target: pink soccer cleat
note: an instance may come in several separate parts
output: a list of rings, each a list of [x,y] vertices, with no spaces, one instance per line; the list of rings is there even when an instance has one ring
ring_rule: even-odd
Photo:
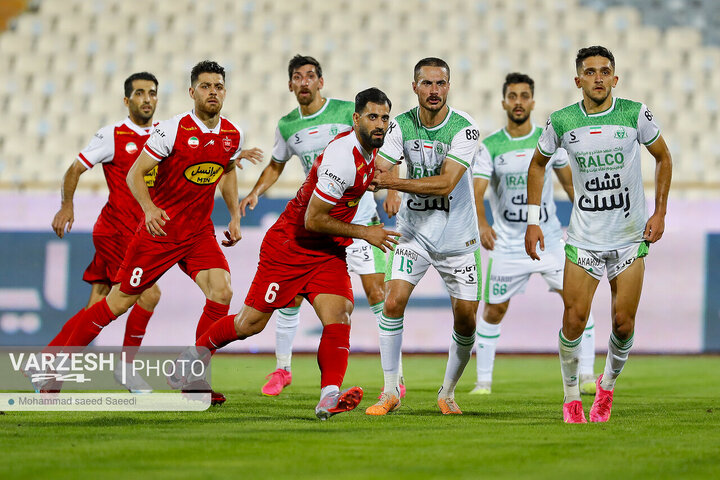
[[[613,399],[613,394],[614,390],[606,390],[601,387],[602,374],[596,381],[596,395],[590,411],[590,422],[604,422],[608,421],[611,415],[611,411]]]
[[[569,402],[563,404],[563,419],[565,423],[587,423],[587,421],[583,410],[582,403],[580,400]]]
[[[278,396],[286,386],[290,385],[292,380],[291,372],[283,369],[278,369],[265,377],[269,380],[261,389],[262,394],[266,396]]]

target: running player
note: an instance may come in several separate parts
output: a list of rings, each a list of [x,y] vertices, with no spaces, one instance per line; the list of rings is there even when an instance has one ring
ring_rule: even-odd
[[[478,151],[473,168],[474,184],[481,244],[490,252],[484,286],[484,312],[477,326],[477,384],[470,394],[490,394],[496,346],[500,333],[500,323],[505,315],[512,297],[523,292],[532,273],[540,273],[551,289],[562,294],[562,278],[564,255],[561,225],[556,215],[556,207],[553,197],[553,186],[550,170],[554,170],[561,184],[571,201],[573,197],[572,176],[565,150],[559,149],[548,164],[543,182],[542,199],[543,213],[541,224],[548,248],[541,263],[535,263],[525,254],[523,239],[527,216],[527,198],[526,183],[528,166],[542,129],[531,122],[530,115],[534,107],[534,80],[526,74],[509,73],[504,81],[502,106],[508,118],[506,127],[484,139]],[[581,341],[580,385],[582,393],[594,394],[595,388],[593,369],[594,357],[594,322],[591,314]],[[491,187],[490,202],[494,223],[492,227],[487,223],[483,199],[488,183]]]
[[[65,323],[61,330],[47,346],[60,347],[65,345],[83,312],[105,297],[117,280],[117,273],[128,245],[142,216],[142,211],[130,192],[125,181],[128,171],[142,150],[149,136],[156,107],[158,81],[153,74],[145,72],[131,74],[124,82],[124,102],[128,109],[128,117],[122,121],[101,128],[77,157],[64,175],[61,193],[62,203],[52,222],[52,228],[58,237],[63,238],[66,231],[70,233],[74,220],[74,209],[73,198],[80,176],[95,165],[102,165],[109,192],[108,199],[94,226],[93,241],[96,251],[93,259],[83,275],[83,280],[91,284],[90,298],[87,305]],[[141,294],[127,318],[123,347],[140,347],[149,320],[160,298],[160,289],[156,284]],[[133,393],[146,393],[152,390],[145,380],[132,369],[127,369],[125,387]],[[118,363],[115,373],[116,380],[121,383],[120,369],[122,365]],[[153,186],[154,178],[151,171],[146,180],[149,187]],[[132,362],[134,350],[129,348],[127,359]]]
[[[590,413],[590,422],[606,422],[610,417],[615,383],[624,366],[633,343],[634,326],[644,273],[644,260],[650,245],[662,237],[672,170],[671,155],[651,112],[643,103],[613,97],[612,90],[618,82],[613,54],[603,46],[593,46],[579,50],[576,59],[576,85],[584,93],[581,101],[552,113],[539,140],[528,171],[528,224],[525,239],[526,252],[535,260],[540,260],[537,245],[544,251],[544,235],[540,226],[542,185],[548,159],[559,147],[567,150],[570,160],[575,195],[567,238],[563,296],[564,305],[563,326],[559,334],[559,352],[564,390],[563,420],[567,423],[586,423],[578,386],[578,363],[581,339],[596,288],[606,269],[612,295],[612,327],[604,372],[596,381],[597,391]],[[656,161],[654,214],[649,216],[641,177],[640,144],[645,145]]]
[[[361,238],[384,251],[397,243],[394,232],[384,230],[382,224],[365,226],[351,223],[357,211],[359,201],[372,181],[375,170],[376,149],[382,145],[389,122],[390,101],[384,93],[374,87],[361,92],[356,96],[352,130],[338,135],[317,158],[301,188],[274,225],[268,230],[262,243],[258,268],[242,309],[237,315],[226,317],[215,323],[195,344],[213,350],[239,339],[244,339],[263,331],[274,310],[294,304],[297,294],[305,297],[313,306],[323,326],[323,330],[317,354],[321,375],[321,398],[315,409],[316,416],[324,420],[335,414],[354,409],[362,398],[362,389],[356,386],[340,392],[348,362],[349,350],[350,316],[353,309],[353,295],[346,262],[346,247],[351,244],[351,238]],[[198,355],[194,348],[185,353],[191,358]]]
[[[283,171],[288,160],[294,155],[298,157],[307,175],[316,159],[335,136],[352,128],[355,105],[351,102],[323,97],[320,92],[324,85],[321,65],[314,57],[295,55],[290,61],[288,67],[288,89],[295,94],[299,107],[280,119],[276,130],[272,158],[251,191],[240,203],[241,215],[245,215],[246,207],[254,210],[260,196],[275,183]],[[381,251],[364,240],[356,238],[347,248],[348,270],[359,275],[372,311],[378,319],[382,311],[384,292],[385,255]],[[297,296],[294,305],[277,310],[276,318],[276,370],[267,376],[268,380],[261,390],[264,395],[277,396],[292,381],[291,368],[292,345],[299,323],[299,313],[302,296]],[[373,192],[367,192],[362,198],[352,223],[360,225],[371,225],[379,223]]]
[[[210,217],[214,202],[215,187],[224,173],[228,174],[221,187],[223,197],[232,216],[223,246],[231,246],[241,239],[235,160],[239,157],[244,137],[240,129],[220,114],[226,92],[224,69],[215,62],[202,61],[192,69],[189,93],[194,102],[194,109],[157,125],[127,177],[131,192],[144,211],[144,223],[139,226],[128,248],[117,276],[120,283],[114,286],[106,298],[98,302],[85,312],[67,342],[67,346],[84,346],[89,344],[105,326],[124,312],[173,265],[178,264],[200,287],[207,299],[198,329],[204,331],[216,320],[227,314],[232,294],[228,264],[218,245]],[[157,167],[156,186],[149,191],[142,177]],[[222,403],[226,399],[220,394],[213,393],[213,403]]]
[[[449,107],[446,103],[450,85],[450,71],[446,62],[438,58],[424,58],[417,63],[414,70],[413,90],[418,98],[419,105],[397,116],[390,126],[387,141],[379,153],[377,164],[380,171],[376,176],[377,188],[389,188],[407,193],[398,214],[397,227],[403,235],[398,246],[389,259],[386,280],[386,297],[380,325],[380,351],[385,384],[379,402],[365,410],[368,415],[384,415],[400,407],[399,366],[405,308],[412,292],[431,264],[439,272],[451,297],[454,325],[445,378],[438,394],[438,405],[443,414],[462,414],[454,399],[455,387],[471,355],[475,337],[476,317],[480,294],[480,265],[479,238],[473,193],[471,165],[478,145],[479,132],[473,119],[466,113]],[[390,171],[403,157],[407,163],[407,179],[400,179]]]

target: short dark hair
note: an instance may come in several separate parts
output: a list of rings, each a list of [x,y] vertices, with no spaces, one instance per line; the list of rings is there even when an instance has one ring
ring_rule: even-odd
[[[449,81],[450,75],[450,69],[448,64],[443,60],[439,58],[435,57],[427,57],[422,59],[415,65],[414,70],[414,80],[417,81],[420,73],[420,69],[425,66],[440,67],[445,69],[447,73]]]
[[[297,53],[289,62],[288,67],[288,71],[289,79],[292,80],[292,76],[294,71],[300,67],[306,65],[314,65],[318,78],[322,77],[322,69],[319,62],[315,58],[311,56],[304,56]]]
[[[600,46],[592,46],[588,47],[582,48],[578,51],[576,58],[576,70],[581,68],[583,61],[587,58],[594,56],[600,56],[606,58],[610,61],[612,67],[615,68],[615,60],[613,55],[607,48]]]
[[[192,69],[190,78],[191,82],[191,86],[196,84],[198,80],[200,74],[205,73],[221,74],[223,81],[225,80],[225,69],[215,61],[208,60],[204,60],[195,65]]]
[[[358,93],[355,98],[355,113],[361,113],[365,109],[368,103],[383,104],[387,104],[390,110],[392,107],[392,103],[385,93],[377,88],[372,87]]]
[[[144,71],[140,72],[134,73],[127,78],[124,82],[124,97],[129,98],[132,94],[133,90],[133,82],[136,80],[145,80],[154,82],[156,90],[158,86],[158,81],[156,77],[151,73]]]
[[[529,75],[517,72],[513,72],[506,75],[505,81],[502,88],[503,98],[507,92],[508,85],[521,83],[526,83],[530,86],[531,93],[534,97],[534,81]]]

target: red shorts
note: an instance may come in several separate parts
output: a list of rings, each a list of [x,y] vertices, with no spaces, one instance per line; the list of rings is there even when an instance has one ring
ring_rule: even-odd
[[[143,230],[136,233],[127,249],[126,254],[117,276],[117,280],[121,283],[120,290],[127,294],[139,294],[151,286],[168,270],[176,264],[194,280],[199,271],[217,268],[229,271],[228,263],[214,235],[200,235],[181,243],[155,241]]]
[[[245,301],[246,305],[264,313],[270,313],[276,309],[293,306],[295,296],[302,295],[312,303],[317,295],[322,294],[340,295],[354,302],[351,283],[345,259],[337,256],[309,256],[296,253],[286,247],[288,243],[274,242],[269,231],[261,246],[258,268]],[[274,244],[281,244],[286,248],[275,248]]]
[[[95,248],[95,254],[91,263],[84,272],[83,280],[91,284],[98,283],[111,285],[119,282],[117,275],[121,265],[128,246],[133,239],[133,235],[93,235],[93,241]]]

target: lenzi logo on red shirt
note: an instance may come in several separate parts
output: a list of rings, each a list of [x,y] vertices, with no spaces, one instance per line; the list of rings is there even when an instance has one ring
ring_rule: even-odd
[[[225,136],[222,140],[223,146],[225,151],[228,152],[231,150],[232,146],[232,142],[230,138],[230,137]]]
[[[188,139],[188,145],[192,148],[197,148],[199,145],[199,140],[197,137],[193,136]]]
[[[133,154],[137,152],[139,150],[138,149],[137,145],[133,142],[128,142],[125,147],[126,152],[130,154]]]
[[[184,171],[184,175],[189,181],[198,185],[210,185],[215,183],[223,174],[223,167],[219,164],[208,162],[203,162],[205,163],[196,164],[189,167]]]

